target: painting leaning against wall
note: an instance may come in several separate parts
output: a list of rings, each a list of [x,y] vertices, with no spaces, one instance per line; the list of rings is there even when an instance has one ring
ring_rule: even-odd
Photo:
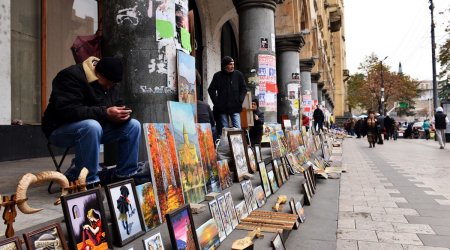
[[[209,123],[200,123],[196,124],[199,142],[200,152],[204,174],[207,193],[216,192],[220,192],[221,190],[218,171],[217,160],[212,133],[211,126]]]

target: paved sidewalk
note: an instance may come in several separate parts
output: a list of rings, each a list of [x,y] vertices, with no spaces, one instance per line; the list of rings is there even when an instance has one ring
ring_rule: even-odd
[[[344,142],[343,165],[348,171],[342,175],[340,190],[337,241],[337,249],[436,249],[450,249],[450,152],[449,147],[444,150],[438,149],[438,144],[434,141],[400,139],[396,141],[385,141],[384,145],[378,145],[373,149],[368,147],[367,139],[347,138]]]

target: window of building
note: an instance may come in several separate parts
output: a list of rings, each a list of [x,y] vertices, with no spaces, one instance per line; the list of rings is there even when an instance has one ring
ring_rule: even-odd
[[[235,35],[231,25],[230,22],[227,22],[223,25],[222,29],[221,40],[221,59],[225,56],[231,56],[235,61],[236,68],[238,68],[238,52]]]

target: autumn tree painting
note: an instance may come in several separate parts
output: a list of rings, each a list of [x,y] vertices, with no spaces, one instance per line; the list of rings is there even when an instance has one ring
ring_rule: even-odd
[[[138,195],[139,201],[143,215],[146,229],[150,230],[158,226],[161,222],[159,215],[158,207],[156,201],[152,183],[147,183],[140,185],[136,186],[137,193]]]
[[[202,123],[200,124],[196,124],[197,131],[199,142],[200,149],[200,153],[204,174],[207,193],[214,192],[220,192],[221,190],[219,179],[219,176],[217,164],[217,159],[214,144],[211,128],[211,125],[208,123]]]

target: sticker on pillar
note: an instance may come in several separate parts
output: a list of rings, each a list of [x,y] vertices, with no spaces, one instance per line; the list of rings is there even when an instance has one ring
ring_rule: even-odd
[[[127,23],[131,24],[135,26],[139,24],[139,16],[141,16],[140,10],[139,12],[137,9],[138,5],[135,5],[134,7],[122,9],[118,10],[116,17],[116,20],[117,24],[127,24]]]
[[[173,0],[157,0],[155,8],[156,8],[155,14],[156,18],[156,40],[159,41],[163,39],[171,39],[175,37],[175,6]]]
[[[292,80],[300,80],[300,74],[298,73],[292,73]]]
[[[272,51],[275,52],[275,44],[276,46],[275,38],[275,34],[273,33],[271,33],[271,41]]]
[[[260,50],[267,51],[269,48],[268,38],[260,38]]]

